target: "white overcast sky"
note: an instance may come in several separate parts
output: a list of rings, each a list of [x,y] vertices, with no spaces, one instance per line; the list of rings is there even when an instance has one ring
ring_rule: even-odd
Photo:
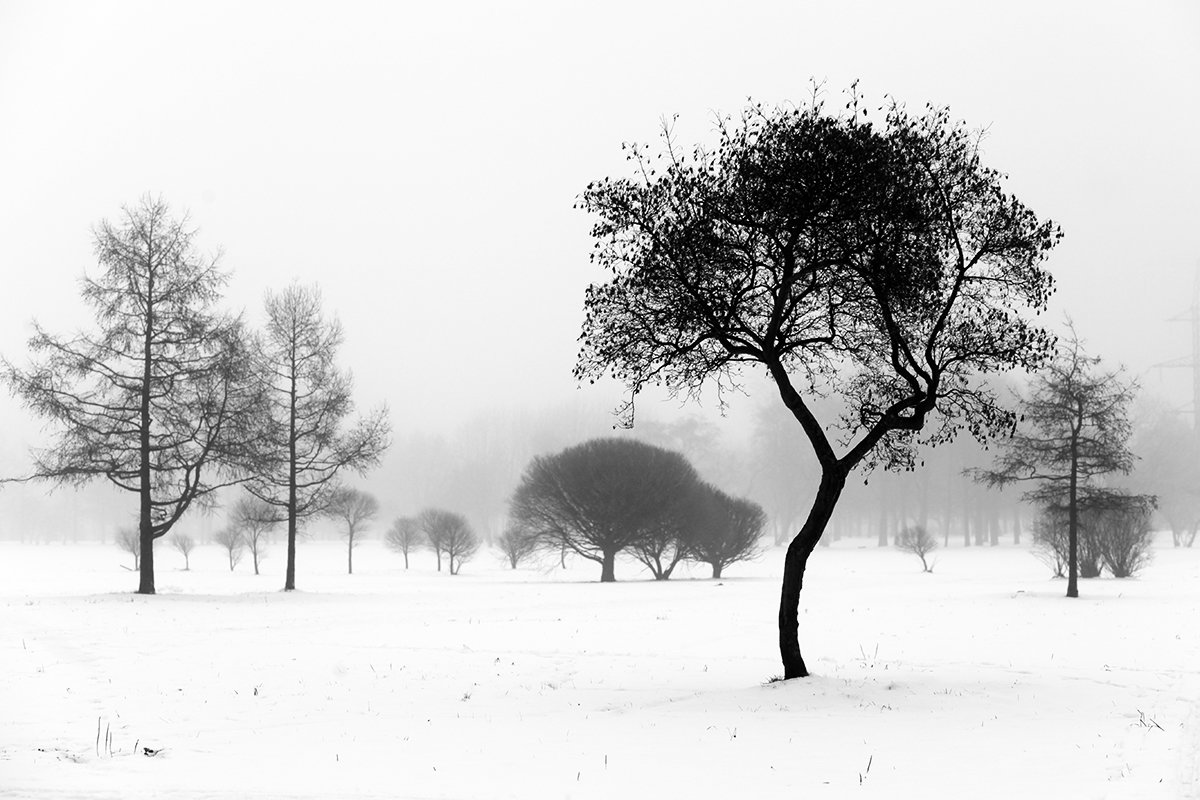
[[[590,179],[625,172],[620,143],[653,140],[663,115],[680,114],[679,135],[685,143],[710,137],[714,112],[736,112],[748,97],[769,102],[803,99],[814,76],[836,92],[857,78],[870,98],[889,93],[913,106],[948,103],[954,114],[988,130],[986,162],[1012,175],[1010,186],[1032,209],[1061,223],[1067,236],[1050,263],[1060,283],[1053,321],[1068,311],[1097,353],[1141,370],[1189,351],[1187,326],[1165,320],[1189,307],[1200,247],[1200,5],[1192,0],[1130,2],[751,2],[436,3],[0,2],[0,353],[22,362],[31,317],[61,331],[85,324],[75,282],[93,262],[90,226],[149,191],[190,212],[205,248],[221,247],[234,276],[228,302],[257,320],[263,290],[292,281],[317,282],[347,331],[343,362],[355,373],[361,405],[389,402],[397,430],[445,430],[492,407],[537,406],[597,394],[576,390],[571,375],[585,284],[599,275],[589,266],[588,219],[571,205]],[[9,398],[0,401],[2,461],[35,429]],[[1185,381],[1149,371],[1146,386],[1183,388]]]

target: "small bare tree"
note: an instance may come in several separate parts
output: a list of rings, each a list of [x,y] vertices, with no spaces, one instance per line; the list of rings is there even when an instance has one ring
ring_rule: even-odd
[[[255,576],[259,574],[259,564],[266,556],[265,544],[269,531],[284,520],[276,507],[252,495],[246,495],[239,499],[232,509],[230,523],[241,535],[246,547],[251,553]]]
[[[242,532],[231,526],[223,529],[215,535],[214,541],[226,550],[231,573],[241,560],[244,552],[245,542]]]
[[[339,520],[345,524],[344,536],[348,545],[348,574],[353,574],[352,552],[358,543],[357,539],[363,529],[377,516],[379,509],[378,501],[370,494],[353,488],[343,487],[333,491],[326,509],[326,514]]]
[[[518,526],[509,525],[497,540],[497,544],[506,561],[510,564],[512,569],[516,570],[520,563],[534,553],[538,547],[537,538],[529,534]]]
[[[134,560],[134,571],[139,570],[141,549],[139,533],[136,528],[121,528],[117,534],[117,544],[122,550],[131,554]]]
[[[190,570],[190,552],[194,549],[195,543],[194,539],[189,535],[181,533],[176,533],[171,536],[170,540],[173,547],[181,553],[185,559],[185,565],[184,570]]]
[[[895,546],[902,551],[911,553],[920,557],[924,573],[932,573],[936,563],[926,557],[938,547],[937,539],[924,526],[916,525],[904,528],[895,538]]]
[[[385,536],[385,543],[390,549],[402,553],[406,571],[409,567],[409,553],[425,544],[423,534],[416,518],[412,517],[400,517],[395,519]]]
[[[439,509],[425,509],[418,517],[418,524],[438,557],[438,568],[440,572],[442,554],[447,555],[450,574],[457,575],[462,564],[478,550],[480,542],[463,515]]]

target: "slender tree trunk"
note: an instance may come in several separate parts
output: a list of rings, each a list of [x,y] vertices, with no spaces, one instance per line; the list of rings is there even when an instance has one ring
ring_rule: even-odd
[[[720,579],[722,576],[722,566],[720,562],[712,562],[712,579]]]
[[[353,535],[354,537],[353,531],[351,531],[348,536],[348,574],[352,574]]]
[[[297,526],[297,458],[296,437],[297,391],[295,335],[293,334],[291,353],[289,396],[289,459],[287,552],[284,591],[291,591],[295,589],[295,573]]]
[[[259,576],[259,564],[257,546],[252,551],[252,557],[254,569],[254,574]]]
[[[154,536],[152,521],[150,451],[150,412],[152,368],[153,288],[153,269],[151,264],[147,264],[147,284],[145,318],[145,330],[143,346],[143,370],[140,402],[139,429],[139,533],[141,552],[138,593],[155,595],[154,558],[153,552]]]
[[[437,561],[437,571],[440,572],[442,564],[441,551],[440,547],[434,547]]]
[[[1072,446],[1072,461],[1069,485],[1068,506],[1068,536],[1069,540],[1068,555],[1068,585],[1066,594],[1067,598],[1078,598],[1078,519],[1077,496],[1077,446],[1073,441]]]
[[[606,551],[602,553],[602,569],[600,582],[615,582],[615,551]]]
[[[827,467],[823,469],[816,497],[804,524],[788,546],[785,557],[779,614],[779,643],[785,679],[808,676],[809,672],[801,655],[798,638],[798,607],[808,558],[816,546],[831,516],[845,484],[846,472],[839,467]]]
[[[409,570],[409,556],[408,551],[406,548],[403,552],[405,568],[405,570]]]

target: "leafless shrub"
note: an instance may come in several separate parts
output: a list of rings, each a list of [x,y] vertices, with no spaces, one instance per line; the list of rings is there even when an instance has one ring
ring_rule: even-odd
[[[1152,534],[1151,517],[1154,507],[1153,498],[1142,495],[1132,495],[1112,493],[1105,496],[1105,502],[1088,511],[1089,526],[1104,564],[1115,578],[1123,578],[1135,575],[1150,559]]]

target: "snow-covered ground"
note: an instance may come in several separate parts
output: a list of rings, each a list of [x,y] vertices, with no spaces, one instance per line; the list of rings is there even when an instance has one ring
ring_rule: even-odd
[[[158,597],[132,595],[136,580],[115,545],[0,545],[0,797],[188,798],[295,797],[558,797],[1200,798],[1200,550],[1173,550],[1167,541],[1139,580],[1086,580],[1076,602],[1023,547],[940,550],[935,574],[922,574],[914,556],[849,542],[818,551],[809,566],[800,637],[814,678],[767,684],[778,669],[774,626],[782,553],[778,549],[714,582],[701,570],[655,584],[631,564],[619,564],[617,585],[599,585],[597,565],[509,570],[484,551],[455,577],[434,572],[431,553],[419,553],[406,573],[400,557],[369,541],[356,551],[354,576],[344,575],[345,547],[336,543],[301,543],[297,593],[281,593],[282,548],[276,545],[257,578],[245,562],[231,575],[215,545],[197,547],[188,573],[170,548],[159,547]]]

